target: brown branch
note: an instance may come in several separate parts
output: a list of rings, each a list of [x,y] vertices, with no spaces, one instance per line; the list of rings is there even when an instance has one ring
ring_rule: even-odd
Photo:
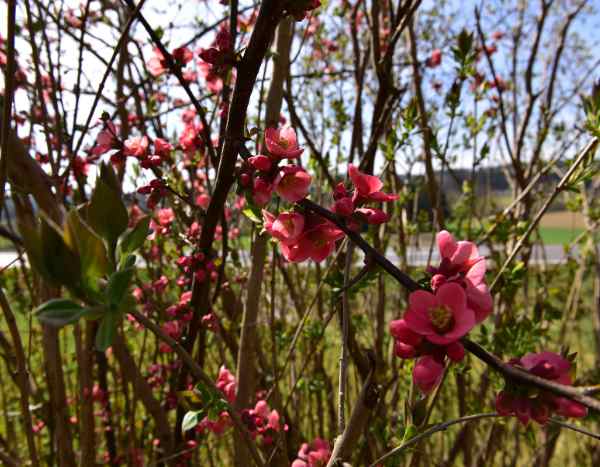
[[[33,434],[31,413],[29,403],[30,388],[25,353],[13,311],[10,306],[2,288],[0,288],[0,304],[13,341],[14,353],[17,365],[17,378],[20,394],[21,414],[26,436],[29,453],[29,460],[34,467],[39,465],[38,455]]]
[[[395,266],[384,256],[380,253],[367,242],[357,233],[347,228],[344,221],[332,212],[313,202],[307,199],[305,199],[297,203],[297,204],[323,217],[332,222],[346,234],[352,242],[356,244],[364,253],[370,257],[401,284],[411,292],[421,289],[420,285],[410,277]]]
[[[9,144],[8,139],[10,128],[15,82],[15,76],[16,62],[15,57],[16,53],[15,48],[16,12],[16,0],[8,0],[7,28],[8,34],[6,42],[6,63],[4,79],[5,84],[2,114],[1,141],[0,174],[0,211],[4,205],[5,186],[7,175],[7,164]]]
[[[213,381],[196,362],[190,354],[183,348],[179,342],[167,335],[161,328],[148,318],[133,308],[129,313],[141,324],[152,332],[157,337],[168,345],[179,356],[195,378],[211,389],[215,394],[220,392]],[[243,423],[238,413],[227,401],[223,401],[236,429],[241,433],[248,447],[250,453],[256,465],[261,466],[265,465],[246,427]]]

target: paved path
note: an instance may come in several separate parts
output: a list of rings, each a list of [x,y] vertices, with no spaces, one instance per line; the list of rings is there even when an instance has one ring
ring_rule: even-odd
[[[546,245],[543,249],[540,245],[536,245],[533,249],[532,260],[532,264],[539,264],[544,262],[544,256],[548,264],[560,264],[566,261],[567,257],[564,250],[563,245]],[[429,247],[423,247],[417,248],[413,247],[409,247],[407,254],[408,264],[415,266],[426,266],[429,252]],[[432,255],[432,264],[439,262],[439,254],[435,245]],[[399,258],[395,253],[391,252],[387,257],[396,264],[399,262]],[[479,250],[480,254],[485,256],[489,255],[489,249],[483,245]],[[578,256],[578,248],[576,247],[571,250],[571,255]]]

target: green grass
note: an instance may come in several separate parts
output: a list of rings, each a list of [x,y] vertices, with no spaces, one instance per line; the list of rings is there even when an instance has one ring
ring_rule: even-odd
[[[540,233],[541,237],[545,244],[561,244],[568,243],[575,239],[584,229],[574,228],[546,227],[540,227]]]

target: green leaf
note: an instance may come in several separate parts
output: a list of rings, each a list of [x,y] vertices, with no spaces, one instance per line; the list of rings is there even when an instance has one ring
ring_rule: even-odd
[[[106,292],[109,304],[113,308],[117,309],[123,300],[128,289],[134,271],[134,267],[129,267],[114,273],[110,276]]]
[[[28,223],[20,222],[19,221],[18,226],[21,237],[30,262],[34,270],[47,280],[51,279],[50,275],[45,266],[43,259],[43,248],[39,229],[34,225]]]
[[[101,179],[98,179],[89,204],[87,210],[87,221],[94,231],[107,241],[111,251],[114,251],[119,237],[126,229],[128,224],[128,214],[119,192],[114,189]]]
[[[42,323],[56,327],[61,327],[76,322],[89,311],[87,309],[68,299],[52,299],[37,307],[34,312]]]
[[[243,210],[242,213],[253,222],[258,224],[262,224],[262,220],[261,216],[260,209],[252,206],[253,207],[248,207]]]
[[[188,411],[184,416],[182,422],[182,432],[185,432],[189,430],[194,428],[199,422],[203,411]]]
[[[129,255],[124,259],[122,268],[120,269],[132,268],[134,265],[135,267],[136,259],[136,255]]]
[[[81,272],[82,284],[85,290],[97,294],[100,289],[99,280],[108,274],[110,268],[108,255],[103,241],[81,218],[77,210],[71,210],[68,215],[65,236],[67,244],[75,245],[81,259]]]
[[[148,234],[149,230],[150,216],[146,216],[138,221],[138,223],[132,228],[127,229],[119,239],[119,255],[121,259],[131,253],[132,253],[142,246]]]
[[[118,314],[113,311],[107,310],[103,316],[96,334],[95,344],[96,350],[103,352],[111,346],[116,332]]]
[[[46,271],[48,272],[50,281],[56,284],[65,286],[74,291],[80,291],[81,279],[81,265],[79,256],[75,249],[71,246],[67,245],[63,231],[53,222],[42,215],[41,218],[41,230],[42,260]]]
[[[418,432],[417,427],[414,425],[410,424],[405,428],[402,440],[402,444],[403,444],[408,441],[415,436]]]
[[[112,166],[103,162],[100,167],[100,179],[110,187],[114,191],[120,194],[121,190],[121,186],[118,178]]]

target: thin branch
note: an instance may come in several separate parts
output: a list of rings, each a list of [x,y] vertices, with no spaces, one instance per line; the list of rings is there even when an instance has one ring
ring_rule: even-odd
[[[161,340],[167,344],[180,357],[196,379],[200,381],[216,393],[220,392],[216,387],[213,381],[196,362],[190,354],[174,339],[168,335],[157,325],[151,320],[133,308],[129,313],[141,324],[155,334]],[[262,467],[264,463],[257,449],[240,417],[233,407],[225,400],[223,400],[227,411],[231,417],[236,428],[242,435],[248,447],[255,464]]]
[[[393,449],[379,458],[368,467],[376,467],[382,464],[383,461],[398,454],[421,441],[421,440],[430,436],[437,432],[444,431],[454,424],[466,423],[486,418],[493,418],[501,416],[496,413],[483,413],[463,417],[453,420],[441,423],[430,428],[410,439],[399,446]]]

